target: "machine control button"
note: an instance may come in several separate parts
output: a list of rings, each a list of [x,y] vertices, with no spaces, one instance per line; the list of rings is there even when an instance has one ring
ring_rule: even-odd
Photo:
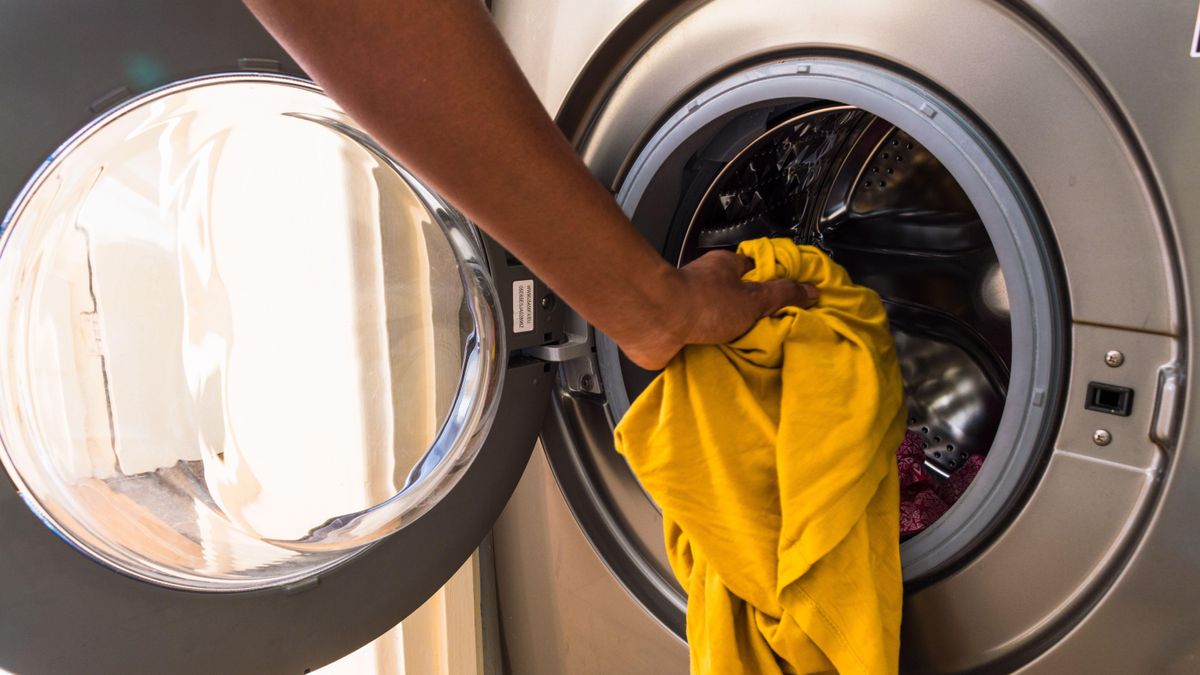
[[[1096,382],[1089,382],[1087,389],[1085,403],[1085,409],[1125,417],[1131,415],[1134,391],[1130,388]]]

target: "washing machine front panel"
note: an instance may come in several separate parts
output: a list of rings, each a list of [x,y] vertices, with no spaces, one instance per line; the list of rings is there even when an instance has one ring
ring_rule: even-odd
[[[1177,386],[1189,395],[1178,397],[1179,407],[1155,421],[1167,441],[1161,501],[1144,522],[1146,531],[1119,582],[1098,598],[1088,619],[1068,632],[1030,668],[1042,673],[1073,672],[1101,663],[1114,672],[1195,672],[1200,655],[1200,583],[1200,534],[1195,526],[1195,515],[1200,508],[1200,466],[1196,451],[1195,377],[1192,357],[1200,346],[1194,326],[1194,292],[1200,285],[1196,261],[1200,254],[1200,198],[1194,181],[1200,142],[1195,131],[1195,112],[1200,104],[1200,60],[1194,52],[1200,5],[1189,0],[1155,3],[1153,7],[1120,3],[1097,4],[1064,0],[1036,0],[1027,4],[1074,52],[1104,84],[1115,105],[1125,112],[1130,131],[1144,150],[1143,162],[1161,190],[1162,208],[1172,225],[1174,249],[1183,261],[1177,271],[1189,307]],[[1136,267],[1144,263],[1131,257],[1127,263]]]
[[[42,118],[25,111],[0,119],[0,131],[16,150],[4,157],[2,193],[15,196],[3,222],[0,256],[4,408],[0,415],[0,459],[10,480],[1,491],[0,669],[16,672],[220,672],[305,671],[332,661],[387,630],[431,595],[477,546],[514,488],[537,434],[553,375],[550,364],[520,355],[520,349],[561,338],[550,311],[528,309],[541,283],[382,151],[314,85],[296,76],[230,69],[240,58],[280,52],[239,3],[153,7],[130,2],[104,8],[114,30],[78,43],[48,28],[76,8],[54,3],[5,18],[4,83],[48,109]],[[167,46],[162,36],[206,30],[234,39]],[[61,60],[70,76],[51,69],[41,81],[9,66]],[[79,100],[87,75],[103,93],[122,82],[121,95]],[[241,58],[242,65],[280,67],[281,62]]]
[[[1175,422],[1185,397],[1187,315],[1169,214],[1162,206],[1158,178],[1142,159],[1143,149],[1096,75],[1032,13],[987,2],[900,4],[777,3],[753,12],[721,1],[664,7],[648,2],[646,16],[633,15],[625,25],[642,22],[645,38],[597,50],[611,60],[592,64],[564,105],[563,125],[597,175],[616,190],[625,190],[664,125],[705,115],[715,80],[742,77],[745,88],[758,85],[751,66],[780,64],[779,81],[790,81],[797,98],[830,73],[805,53],[881,64],[949,99],[982,129],[981,141],[1001,150],[1040,211],[1054,244],[1048,259],[1061,266],[1069,325],[1061,337],[1069,347],[1056,390],[1041,393],[1062,407],[1048,421],[1051,438],[1026,450],[1039,466],[1031,483],[1010,492],[1010,514],[955,567],[912,586],[906,623],[906,663],[918,671],[953,671],[983,667],[1009,669],[1028,664],[1071,630],[1086,630],[1088,614],[1100,600],[1124,587],[1123,575],[1143,564],[1131,556],[1142,543],[1164,485],[1180,478],[1170,450],[1184,438]],[[655,513],[603,441],[604,410],[589,411],[589,400],[568,382],[546,441],[548,456],[591,542],[643,605],[677,633],[682,597],[661,571],[661,554],[653,545]],[[1163,602],[1151,625],[1190,625],[1172,604]],[[651,228],[668,226],[675,203],[626,206],[659,210]],[[907,105],[913,116],[935,118],[947,113],[932,101]],[[1105,392],[1134,391],[1130,409],[1106,407]],[[1145,639],[1145,652],[1166,659],[1159,640]],[[1179,115],[1184,106],[1160,106],[1159,115]],[[606,514],[605,499],[621,504],[618,515]],[[1087,13],[1085,3],[1049,3]],[[1091,19],[1117,30],[1117,17]],[[1182,546],[1178,555],[1194,557],[1196,546]],[[605,388],[627,375],[620,372],[604,380]],[[1070,652],[1087,662],[1086,646]],[[665,238],[659,230],[647,232],[654,242]],[[1186,174],[1174,166],[1171,179]]]

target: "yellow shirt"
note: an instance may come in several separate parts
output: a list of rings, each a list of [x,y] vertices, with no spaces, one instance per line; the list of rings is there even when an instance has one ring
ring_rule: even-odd
[[[687,627],[692,673],[893,673],[897,671],[902,593],[899,547],[898,480],[894,454],[905,433],[904,399],[898,364],[882,304],[874,291],[852,284],[845,270],[816,249],[780,239],[743,242],[738,251],[754,260],[757,266],[743,278],[760,282],[785,276],[820,288],[819,304],[812,309],[784,308],[727,345],[688,345],[635,401],[616,429],[616,445],[663,512],[667,550],[674,573],[688,594]]]

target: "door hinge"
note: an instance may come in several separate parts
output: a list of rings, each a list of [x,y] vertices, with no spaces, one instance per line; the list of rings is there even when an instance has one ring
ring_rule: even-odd
[[[597,371],[590,331],[579,333],[568,331],[566,340],[557,344],[541,345],[526,348],[520,352],[526,356],[551,363],[559,364],[558,379],[563,389],[573,395],[583,394],[598,395],[602,393],[602,387]],[[586,323],[579,327],[586,328]]]
[[[534,346],[525,348],[522,353],[530,357],[554,363],[562,363],[589,356],[592,350],[591,342],[586,336],[568,333],[566,341],[555,344]]]

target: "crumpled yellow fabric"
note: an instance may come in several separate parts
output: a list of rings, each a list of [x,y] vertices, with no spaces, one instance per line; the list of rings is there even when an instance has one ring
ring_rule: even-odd
[[[635,401],[616,429],[616,445],[663,512],[666,544],[673,571],[688,595],[687,630],[693,674],[841,672],[878,674],[897,672],[902,593],[899,547],[899,486],[894,454],[906,431],[901,377],[883,306],[874,291],[853,284],[845,270],[816,249],[778,238],[743,242],[738,251],[756,262],[744,280],[761,282],[785,276],[820,288],[819,304],[812,309],[784,308],[727,345],[695,345],[685,348]]]

